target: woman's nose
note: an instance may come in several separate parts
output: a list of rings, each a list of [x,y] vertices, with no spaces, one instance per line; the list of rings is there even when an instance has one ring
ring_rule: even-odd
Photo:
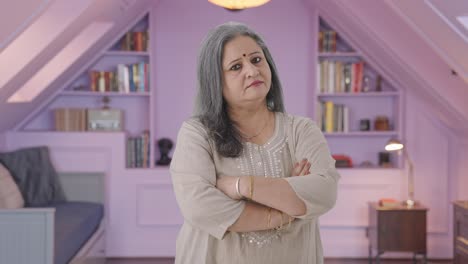
[[[245,67],[244,68],[246,71],[246,76],[247,78],[256,77],[259,73],[259,71],[257,67],[251,63],[247,63]]]

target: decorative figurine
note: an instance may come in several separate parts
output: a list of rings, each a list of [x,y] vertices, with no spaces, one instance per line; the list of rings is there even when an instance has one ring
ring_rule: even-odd
[[[369,131],[370,129],[370,120],[368,119],[361,119],[360,121],[360,125],[359,130],[362,131]]]
[[[156,164],[166,166],[164,165],[169,165],[171,161],[171,157],[168,156],[169,153],[173,146],[173,142],[170,139],[166,138],[162,138],[157,141],[157,142],[160,152],[160,159],[156,161]]]

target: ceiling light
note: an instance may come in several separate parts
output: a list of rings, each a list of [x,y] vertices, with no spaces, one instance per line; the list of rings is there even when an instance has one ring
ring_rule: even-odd
[[[271,0],[207,0],[210,2],[214,4],[225,8],[231,10],[238,10],[255,7],[265,4]]]

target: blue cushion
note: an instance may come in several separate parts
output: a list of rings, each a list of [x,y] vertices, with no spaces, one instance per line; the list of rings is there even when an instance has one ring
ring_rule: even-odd
[[[15,151],[0,153],[0,162],[8,169],[19,188],[25,202],[25,207],[39,207],[46,206],[50,203],[55,202],[65,202],[66,198],[57,173],[50,159],[48,146],[41,146],[39,147],[32,147],[15,150]]]
[[[55,251],[54,264],[66,264],[77,254],[80,249],[98,228],[103,216],[103,207],[101,204],[88,202],[63,202],[49,205],[56,209],[55,216]]]

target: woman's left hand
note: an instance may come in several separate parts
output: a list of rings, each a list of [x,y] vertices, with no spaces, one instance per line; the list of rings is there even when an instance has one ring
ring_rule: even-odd
[[[237,200],[241,199],[237,193],[236,188],[236,182],[238,178],[239,177],[227,176],[219,176],[216,183],[216,187],[232,199]]]

